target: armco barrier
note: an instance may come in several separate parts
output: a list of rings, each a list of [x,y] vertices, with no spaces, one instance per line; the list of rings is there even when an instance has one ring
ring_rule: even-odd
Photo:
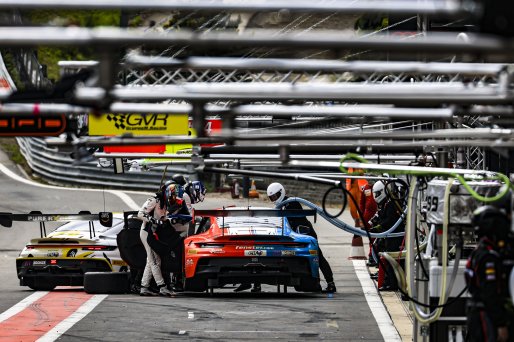
[[[128,189],[154,192],[159,186],[164,169],[164,166],[157,167],[147,171],[135,172],[128,172],[121,174],[115,174],[112,167],[108,168],[97,167],[97,161],[82,163],[78,163],[70,157],[70,153],[60,151],[56,148],[48,147],[42,139],[38,138],[16,138],[20,147],[21,152],[34,173],[50,183],[94,187],[99,187]],[[196,178],[196,174],[193,169],[185,166],[173,166],[168,166],[166,173],[167,179],[177,172],[189,176],[191,180]]]

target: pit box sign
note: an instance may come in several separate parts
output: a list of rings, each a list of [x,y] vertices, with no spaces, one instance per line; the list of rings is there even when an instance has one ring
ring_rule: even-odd
[[[34,117],[21,116],[13,114],[0,114],[0,136],[57,136],[64,132],[66,127],[66,119],[64,115],[47,116],[43,117],[35,115]]]
[[[188,115],[148,114],[115,114],[95,115],[89,114],[89,135],[94,136],[118,136],[129,133],[136,135],[188,135]],[[193,148],[191,144],[164,144],[160,145],[138,146],[110,146],[104,148],[104,152],[149,153],[175,153],[180,150]]]
[[[34,108],[34,116],[22,116],[14,114],[4,113],[0,114],[0,136],[8,136],[12,137],[21,136],[58,136],[64,132],[66,128],[66,120],[65,115],[59,114],[42,117],[38,115],[38,108],[37,104]],[[14,84],[10,78],[0,54],[0,89],[15,90]]]
[[[463,185],[456,181],[452,185],[449,195],[448,222],[451,225],[470,226],[473,211],[483,204],[476,199],[473,198]],[[448,182],[447,180],[440,180],[436,179],[429,182],[425,191],[425,198],[422,206],[426,214],[426,222],[430,225],[442,226],[444,223],[444,205],[445,193]],[[491,197],[497,194],[501,188],[501,184],[497,182],[485,181],[469,181],[468,184],[471,188],[482,196]]]
[[[206,118],[205,122],[204,131],[207,137],[208,136],[212,136],[212,133],[217,133],[221,132],[222,127],[222,123],[221,119],[217,118]],[[189,120],[189,135],[195,137],[197,136],[195,129],[193,127],[192,120]],[[200,144],[201,147],[208,147],[217,146],[220,144]]]

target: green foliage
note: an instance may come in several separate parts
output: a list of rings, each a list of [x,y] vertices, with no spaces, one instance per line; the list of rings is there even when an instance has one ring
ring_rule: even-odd
[[[128,26],[131,27],[137,27],[142,25],[144,20],[143,19],[140,15],[138,15],[129,20]]]
[[[47,76],[53,83],[60,78],[59,73],[59,69],[58,62],[62,60],[62,61],[73,60],[86,60],[95,59],[93,49],[66,48],[61,48],[39,47],[37,50],[37,56],[40,63],[41,64],[47,65]]]
[[[75,26],[86,27],[109,26],[119,26],[120,22],[120,11],[101,11],[97,10],[91,11],[68,11],[64,10],[60,11],[39,10],[37,11],[29,11],[24,14],[25,20],[37,25]],[[59,80],[59,68],[57,64],[60,60],[87,60],[96,59],[95,46],[85,48],[67,47],[58,48],[38,47],[37,52],[39,62],[47,66],[48,78],[54,81]]]
[[[9,51],[2,51],[2,55],[6,68],[10,75],[14,83],[15,83],[16,89],[20,90],[24,90],[25,86],[21,80],[20,76],[16,67],[12,53]]]
[[[210,19],[208,16],[204,16],[200,15],[192,17],[188,17],[188,15],[183,14],[177,11],[167,22],[162,25],[163,29],[168,29],[174,27],[179,30],[182,29],[195,30],[205,24]]]
[[[59,11],[43,10],[27,11],[26,16],[31,23],[45,25],[59,25],[68,26],[73,25],[83,27],[112,26],[119,26],[120,22],[120,11],[102,11],[98,10],[86,11],[75,11],[65,10]]]
[[[14,163],[22,165],[25,169],[28,169],[28,166],[25,160],[25,159],[21,153],[19,147],[15,138],[0,138],[0,149],[3,150]]]

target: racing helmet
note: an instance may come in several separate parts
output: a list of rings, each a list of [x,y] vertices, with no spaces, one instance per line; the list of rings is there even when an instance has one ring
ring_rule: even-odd
[[[381,204],[386,198],[387,196],[385,186],[386,185],[382,182],[384,181],[377,181],[373,186],[372,192],[373,190],[373,196],[377,204]]]
[[[170,184],[175,183],[171,180],[167,180],[167,181],[161,184],[160,188],[160,192],[162,192],[164,194],[167,188]]]
[[[172,176],[172,179],[173,181],[181,186],[185,186],[187,183],[187,181],[185,177],[181,174],[176,174]]]
[[[282,185],[282,184],[276,182],[270,184],[267,189],[267,194],[271,202],[278,203],[282,202],[285,197],[285,189]]]
[[[206,189],[202,182],[200,181],[193,181],[191,184],[192,190],[191,194],[193,195],[193,200],[194,198],[195,203],[201,202],[205,199]]]
[[[499,247],[503,247],[504,242],[508,239],[510,228],[510,222],[506,214],[503,210],[491,205],[486,205],[478,208],[473,212],[472,223],[476,233],[479,238],[484,236],[496,242]]]
[[[173,206],[182,204],[183,199],[182,196],[181,189],[180,185],[174,183],[170,183],[166,189],[165,195],[165,199],[167,203],[169,206]]]

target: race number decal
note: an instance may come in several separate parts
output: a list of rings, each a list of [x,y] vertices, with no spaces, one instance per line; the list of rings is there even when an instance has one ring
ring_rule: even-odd
[[[267,255],[267,251],[265,250],[245,250],[244,253],[245,256],[265,256]]]

